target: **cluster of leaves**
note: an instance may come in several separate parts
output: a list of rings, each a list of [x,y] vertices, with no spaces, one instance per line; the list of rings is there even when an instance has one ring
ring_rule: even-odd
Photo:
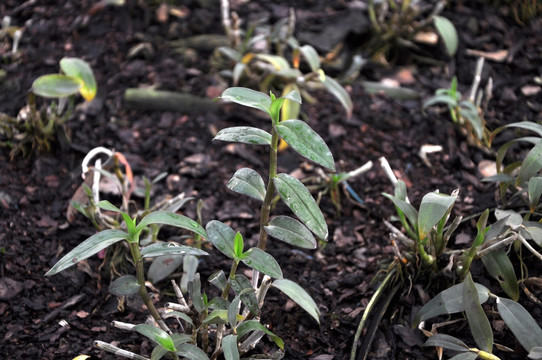
[[[279,263],[266,251],[267,235],[293,245],[308,248],[316,248],[316,238],[324,240],[328,237],[328,229],[322,213],[309,191],[299,180],[287,174],[277,173],[278,141],[282,139],[301,155],[331,170],[335,169],[333,157],[323,139],[304,122],[294,119],[280,121],[281,108],[286,100],[301,102],[300,95],[294,91],[280,98],[244,88],[229,88],[221,95],[221,99],[264,111],[271,118],[271,133],[253,127],[234,127],[221,130],[214,140],[239,142],[270,147],[270,168],[267,188],[262,178],[254,169],[242,168],[236,172],[227,185],[231,190],[262,201],[259,246],[246,249],[242,235],[223,223],[212,219],[204,228],[200,223],[172,211],[158,210],[132,216],[107,201],[94,202],[91,206],[118,214],[124,221],[121,227],[104,229],[84,241],[58,261],[46,274],[50,276],[62,271],[116,243],[123,242],[128,245],[136,274],[123,276],[114,281],[109,289],[113,295],[124,296],[139,293],[158,327],[146,324],[123,326],[149,338],[156,344],[151,359],[159,359],[168,354],[175,359],[181,357],[193,360],[215,359],[222,353],[227,360],[236,360],[255,346],[266,333],[280,349],[270,358],[279,359],[283,356],[284,341],[259,322],[266,293],[270,287],[277,288],[298,304],[319,323],[319,309],[308,293],[296,283],[284,278]],[[209,278],[209,282],[220,291],[221,295],[212,298],[202,291],[200,276],[197,272],[187,284],[189,304],[177,284],[173,282],[179,304],[170,304],[164,315],[157,311],[146,290],[144,259],[171,256],[195,257],[209,255],[206,251],[172,242],[156,241],[144,246],[142,234],[155,234],[153,226],[167,225],[185,229],[208,241],[232,262],[229,274],[220,269]],[[276,193],[300,220],[286,216],[269,217]],[[172,333],[165,320],[171,317],[183,324],[181,333]],[[252,283],[246,276],[238,272],[238,266],[242,263],[253,270]],[[126,356],[127,352],[98,341],[97,347]],[[210,334],[214,334],[215,346],[209,358]],[[86,213],[91,208],[78,207]],[[259,273],[265,275],[259,283]]]
[[[439,104],[447,105],[450,115],[453,122],[466,130],[470,140],[477,144],[488,144],[488,132],[485,126],[485,122],[482,116],[479,107],[470,99],[463,99],[462,95],[457,89],[457,79],[454,75],[449,89],[438,89],[433,97],[427,100],[423,105],[424,108]]]
[[[510,257],[514,254],[521,262],[523,276],[528,270],[522,262],[521,244],[542,261],[542,255],[532,246],[531,241],[542,248],[542,228],[538,222],[532,221],[532,215],[540,218],[537,212],[542,192],[542,183],[539,176],[542,166],[539,147],[542,142],[540,137],[519,137],[506,143],[497,151],[497,168],[500,173],[484,180],[500,183],[500,194],[506,206],[515,206],[514,210],[495,209],[494,214],[496,221],[488,226],[490,210],[484,211],[476,224],[477,232],[470,247],[459,252],[447,249],[446,244],[461,220],[459,216],[447,227],[445,227],[458,194],[445,195],[434,192],[424,195],[418,211],[409,203],[405,184],[401,181],[397,182],[394,195],[383,194],[395,204],[399,220],[407,236],[403,242],[412,249],[405,257],[406,261],[418,263],[416,257],[422,257],[422,268],[432,269],[435,273],[442,271],[436,265],[436,259],[446,252],[456,258],[454,270],[464,282],[453,286],[439,294],[429,302],[416,314],[414,326],[418,326],[421,321],[441,315],[465,312],[474,339],[479,348],[470,348],[458,339],[442,334],[435,335],[435,330],[426,333],[430,338],[425,345],[440,347],[460,352],[457,359],[499,359],[492,354],[493,336],[489,322],[481,305],[491,298],[495,299],[499,314],[532,359],[540,359],[542,331],[530,314],[517,302],[520,296],[517,276]],[[473,283],[470,273],[472,261],[481,259],[486,270],[497,282],[510,299],[502,298],[490,293],[485,287]],[[503,167],[504,158],[512,145],[525,141],[533,145],[526,158]],[[542,137],[542,126],[529,122],[521,122],[504,126],[493,133],[492,138],[505,129],[513,128],[533,131]]]
[[[376,1],[368,0],[368,10],[372,28],[371,40],[364,46],[370,53],[372,59],[385,63],[396,60],[402,50],[407,49],[414,52],[417,60],[433,63],[434,60],[424,55],[422,49],[417,45],[418,35],[429,27],[432,22],[445,46],[448,56],[453,56],[457,50],[458,38],[455,28],[449,20],[439,15],[445,4],[445,0],[431,3],[425,7],[419,2],[407,0],[399,2],[395,0]]]
[[[74,95],[79,93],[88,101],[93,99],[97,91],[96,82],[91,68],[86,62],[78,58],[63,58],[60,62],[61,74],[50,74],[39,77],[34,82],[28,96],[28,105],[22,109],[16,118],[10,116],[6,114],[0,114],[0,146],[6,146],[11,148],[10,156],[13,160],[21,152],[25,157],[30,155],[34,151],[39,153],[50,151],[54,139],[58,138],[65,142],[69,142],[64,125],[72,113],[74,105]],[[49,104],[45,104],[41,109],[37,108],[35,95],[50,99],[57,99]]]
[[[231,77],[234,85],[245,82],[258,86],[260,91],[266,93],[272,88],[279,89],[283,96],[292,91],[297,91],[307,100],[313,100],[309,93],[313,89],[323,88],[335,97],[342,105],[349,117],[352,112],[353,106],[348,92],[333,78],[325,74],[321,67],[320,57],[316,50],[310,45],[300,45],[298,41],[293,35],[295,19],[292,11],[290,18],[286,18],[279,21],[272,27],[252,27],[247,31],[243,39],[235,39],[231,47],[219,47],[216,51],[216,56],[225,56],[233,65],[233,70],[225,70],[220,73],[224,76]],[[294,101],[287,101],[282,108],[282,119],[295,119],[299,117],[299,104]],[[301,59],[305,60],[308,66],[308,72],[302,72]],[[241,29],[230,29],[230,32],[242,33]]]

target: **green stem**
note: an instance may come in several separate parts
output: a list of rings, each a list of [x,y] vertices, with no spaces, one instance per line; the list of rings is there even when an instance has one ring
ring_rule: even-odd
[[[421,241],[419,239],[417,242],[418,247],[418,251],[423,261],[428,265],[435,265],[434,258],[428,254],[427,253]]]
[[[260,217],[260,234],[258,244],[258,248],[265,250],[267,241],[267,234],[264,227],[268,225],[271,207],[275,192],[275,188],[273,180],[277,175],[277,158],[279,137],[273,126],[272,131],[272,137],[270,151],[269,178],[265,197],[261,208]]]
[[[145,284],[145,280],[143,259],[141,256],[139,248],[138,241],[132,241],[129,243],[132,257],[136,265],[136,274],[139,287],[139,293],[143,301],[147,307],[150,313],[157,323],[159,324],[160,328],[170,334],[173,334],[161,317],[154,305],[150,299]]]

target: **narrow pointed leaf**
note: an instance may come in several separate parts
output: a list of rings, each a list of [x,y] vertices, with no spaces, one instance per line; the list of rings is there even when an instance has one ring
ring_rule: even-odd
[[[240,52],[232,48],[224,46],[217,47],[217,51],[223,54],[231,60],[237,63],[241,61],[242,55]]]
[[[114,205],[110,202],[106,200],[102,200],[97,203],[96,206],[102,209],[115,212],[118,213],[122,213],[122,212],[118,207]]]
[[[95,97],[97,91],[97,87],[95,78],[92,70],[89,64],[81,59],[77,58],[71,58],[65,57],[60,61],[60,65],[62,72],[69,76],[75,77],[76,78],[83,82],[83,85],[79,91],[85,100],[90,101]]]
[[[233,69],[232,74],[233,80],[233,84],[235,85],[239,84],[241,77],[245,71],[247,67],[247,66],[245,63],[239,62],[237,63],[236,63]]]
[[[479,302],[478,292],[472,279],[470,272],[469,272],[463,283],[464,283],[463,296],[463,302],[465,307],[465,311],[471,332],[476,343],[482,350],[491,353],[493,346],[493,333],[488,319],[482,307]]]
[[[542,177],[532,177],[529,181],[528,185],[528,189],[529,205],[531,213],[534,212],[539,203],[540,199],[540,197],[542,194]]]
[[[510,329],[518,341],[527,352],[529,352],[535,347],[542,347],[542,330],[535,320],[523,306],[512,300],[504,298],[497,298],[497,308],[500,315],[503,320]]]
[[[277,345],[280,349],[284,349],[284,344],[283,340],[268,329],[256,320],[248,320],[240,324],[237,328],[237,333],[239,338],[241,338],[247,334],[254,331],[262,331],[270,337]]]
[[[254,247],[246,251],[242,256],[241,261],[250,267],[262,273],[274,278],[281,279],[283,275],[280,266],[276,260],[269,254],[262,250],[258,248]]]
[[[310,67],[313,72],[317,72],[320,67],[320,61],[319,56],[316,50],[312,46],[308,45],[305,45],[299,48],[301,53],[309,65]]]
[[[236,295],[239,295],[241,300],[246,307],[251,311],[253,315],[257,316],[259,313],[258,301],[251,283],[246,276],[239,274],[233,278],[229,280],[229,282]],[[246,291],[251,290],[253,291]]]
[[[418,232],[421,241],[430,233],[432,227],[438,223],[446,214],[453,205],[457,198],[457,196],[453,196],[432,192],[425,195],[422,199],[419,210],[418,217]]]
[[[208,236],[208,240],[220,251],[226,256],[231,259],[235,259],[234,242],[236,232],[232,228],[225,224],[221,222],[216,220],[212,220],[206,225],[206,229]]]
[[[458,46],[458,36],[455,27],[451,21],[444,17],[440,16],[434,16],[434,21],[435,27],[442,39],[446,48],[447,52],[449,56],[454,56],[457,50]]]
[[[469,351],[469,347],[464,343],[460,340],[454,337],[448,335],[442,334],[437,334],[432,336],[425,342],[423,346],[434,346],[441,347],[445,349],[456,351],[463,352]]]
[[[542,141],[540,141],[531,149],[523,161],[517,177],[516,185],[520,186],[527,181],[541,169],[542,169]]]
[[[232,102],[249,107],[255,108],[260,110],[270,115],[270,109],[272,101],[270,97],[264,93],[253,90],[247,88],[237,87],[227,88],[220,96],[219,99]]]
[[[160,242],[149,245],[145,247],[141,250],[141,256],[144,258],[148,258],[161,256],[166,255],[172,256],[173,255],[187,255],[202,256],[209,255],[208,253],[202,250],[192,247],[183,245],[176,243],[172,243]]]
[[[324,141],[308,124],[303,121],[294,119],[280,122],[280,124],[275,125],[275,129],[282,139],[287,143],[297,152],[308,159],[333,171],[335,170],[335,163],[331,152]]]
[[[290,66],[287,60],[280,56],[275,55],[263,54],[256,54],[256,58],[257,58],[266,62],[270,63],[275,69],[277,71],[285,70],[290,69]]]
[[[238,360],[240,359],[239,352],[237,344],[237,335],[229,335],[225,337],[224,337],[222,341],[222,349],[224,353],[225,360]]]
[[[474,352],[470,352],[463,352],[456,355],[449,359],[450,360],[474,360],[478,358],[478,354]]]
[[[263,130],[252,127],[240,126],[238,127],[231,127],[220,130],[217,134],[213,139],[214,140],[243,143],[247,144],[256,145],[271,145],[271,134]]]
[[[175,272],[183,262],[183,255],[162,255],[154,258],[147,272],[147,277],[152,283],[156,284]]]
[[[208,356],[201,349],[194,345],[186,343],[185,343],[178,346],[177,351],[176,350],[177,355],[181,356],[189,360],[209,360]]]
[[[140,324],[133,327],[133,330],[148,338],[156,343],[160,345],[169,351],[176,351],[172,338],[163,330],[148,324]]]
[[[290,217],[284,216],[277,216],[270,221],[268,225],[264,227],[264,228],[268,235],[292,245],[309,249],[315,249],[317,245],[316,241],[309,229],[300,222]]]
[[[417,327],[420,322],[440,315],[448,314],[452,314],[465,311],[465,306],[463,302],[463,294],[464,284],[460,283],[449,288],[441,292],[423,306],[415,315],[413,323],[413,327]],[[476,288],[478,292],[479,303],[482,304],[486,302],[490,293],[488,289],[482,285],[475,283]]]
[[[298,89],[299,89],[297,85],[295,84],[288,84],[284,89],[282,96],[283,98],[299,104],[301,104],[302,103],[302,99]],[[288,118],[286,119],[290,119],[292,118]]]
[[[260,175],[254,170],[249,168],[242,168],[237,170],[233,176],[228,182],[227,187],[231,190],[236,192],[253,198],[258,200],[263,201],[266,193],[265,185],[264,181]]]
[[[108,290],[112,294],[116,296],[125,296],[134,294],[140,290],[140,287],[135,277],[131,275],[126,275],[117,279],[110,285]]]
[[[483,137],[484,127],[477,108],[475,104],[470,101],[466,100],[461,102],[459,111],[461,115],[469,121],[473,128],[474,132],[478,139],[482,139]]]
[[[327,239],[328,235],[328,228],[322,213],[313,197],[305,186],[298,179],[286,174],[278,174],[276,178],[273,179],[275,186],[281,198],[299,219],[319,238],[323,240]]]
[[[538,246],[542,247],[542,224],[538,223],[539,222],[528,221],[524,221],[523,224],[524,228],[521,231],[522,235],[527,239],[532,239]]]
[[[240,296],[238,295],[233,299],[228,308],[228,312],[227,314],[228,318],[228,322],[233,330],[234,328],[235,330],[237,323],[237,319],[239,310],[240,300]]]
[[[240,232],[237,232],[234,238],[234,250],[236,257],[236,259],[240,258],[243,254],[244,248],[244,243],[242,235],[241,236]]]
[[[283,105],[281,109],[281,120],[295,119],[299,119],[301,98],[299,94],[299,87],[294,83],[288,83],[283,90],[283,96],[286,100]],[[293,94],[297,94],[297,97],[293,98],[295,95]]]
[[[519,298],[519,291],[518,282],[513,265],[506,253],[504,249],[498,249],[488,253],[482,257],[482,263],[491,276],[496,279],[503,290],[512,299],[517,301]]]
[[[353,109],[353,105],[350,96],[346,90],[335,80],[328,76],[326,76],[323,84],[330,93],[337,98],[346,111],[347,113],[347,117],[351,116]]]
[[[191,337],[189,335],[181,334],[177,334],[175,333],[170,336],[173,340],[175,347],[188,342],[191,341]],[[151,360],[159,360],[165,356],[168,352],[167,350],[160,345],[157,345],[153,350],[151,356]]]
[[[430,98],[425,102],[423,104],[423,108],[426,108],[434,105],[441,104],[447,105],[448,107],[453,108],[457,106],[458,105],[457,100],[448,94],[439,94]]]
[[[225,291],[224,290],[226,287],[227,281],[226,277],[223,271],[219,270],[211,275],[207,280],[221,291]]]
[[[174,318],[182,320],[189,324],[193,326],[194,325],[192,319],[187,315],[181,312],[177,311],[170,311],[172,312],[167,312],[162,315],[164,319],[170,318]],[[172,334],[172,337],[176,346],[177,346],[177,343],[175,339]],[[190,336],[188,336],[188,339],[190,339]],[[175,334],[173,335],[177,335],[179,334]]]
[[[70,76],[58,74],[50,74],[39,77],[32,83],[32,92],[40,96],[47,98],[58,98],[70,96],[75,94],[82,88],[83,84],[81,80]]]
[[[160,224],[173,226],[185,229],[194,232],[202,237],[207,238],[207,234],[205,230],[202,226],[195,221],[185,216],[177,214],[172,212],[162,211],[157,211],[149,214],[143,218],[137,226],[137,230],[139,231],[151,224]]]
[[[290,280],[286,279],[282,279],[276,280],[272,283],[272,286],[278,289],[288,296],[296,303],[300,306],[320,324],[319,318],[320,312],[317,305],[309,294],[300,286],[296,283]]]
[[[115,243],[128,238],[128,234],[124,231],[113,229],[105,230],[91,236],[67,254],[52,267],[45,275],[50,276],[55,274],[68,268],[82,260],[86,259],[91,256],[96,254],[102,250]]]
[[[418,220],[418,213],[414,207],[410,204],[403,200],[389,194],[383,193],[382,195],[391,200],[398,209],[403,212],[413,228],[417,228]]]

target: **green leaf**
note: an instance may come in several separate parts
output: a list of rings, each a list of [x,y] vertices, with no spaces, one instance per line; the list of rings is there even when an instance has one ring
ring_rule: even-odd
[[[248,168],[242,168],[237,170],[233,176],[229,181],[227,187],[231,190],[236,192],[253,198],[258,200],[263,201],[266,193],[265,185],[264,181],[260,175],[255,170]]]
[[[217,51],[223,54],[230,59],[235,62],[240,62],[242,58],[242,54],[238,51],[232,48],[224,46],[217,47]]]
[[[108,211],[112,211],[118,213],[122,213],[122,212],[119,208],[108,201],[106,200],[102,200],[97,203],[96,206],[100,208]]]
[[[528,358],[532,359],[536,359],[538,360],[542,359],[542,346],[538,346],[533,348],[529,351]]]
[[[83,84],[79,79],[70,76],[58,74],[50,74],[48,75],[41,76],[34,81],[32,85],[32,92],[40,96],[47,98],[58,98],[70,96],[75,94],[82,88]]]
[[[233,278],[229,280],[229,282],[236,295],[239,295],[241,300],[246,307],[251,311],[253,315],[257,316],[259,313],[258,301],[251,283],[246,276],[239,274]],[[246,291],[250,289],[252,291]]]
[[[450,360],[474,360],[478,358],[478,354],[474,352],[470,352],[463,352],[456,355],[449,359]]]
[[[73,77],[82,81],[83,85],[79,91],[86,101],[91,101],[95,96],[97,91],[97,87],[95,78],[92,69],[88,63],[78,58],[70,58],[66,57],[60,60],[60,64],[61,70],[67,75]]]
[[[298,87],[294,85],[291,90],[285,91],[291,87],[287,86],[286,85],[282,98],[292,101],[296,103],[301,104],[302,103],[302,99],[300,93],[299,95]]]
[[[277,71],[290,69],[290,66],[287,60],[281,56],[265,54],[257,54],[254,56],[258,59],[262,60],[271,64],[275,69]]]
[[[432,336],[425,342],[423,346],[432,346],[441,347],[445,349],[461,352],[469,351],[469,347],[464,343],[460,340],[454,337],[448,335],[442,334],[437,334]]]
[[[226,277],[223,271],[219,270],[211,275],[207,280],[221,291],[225,291],[224,290],[226,287],[227,281]]]
[[[224,353],[225,360],[239,360],[240,358],[237,343],[237,335],[229,335],[225,337],[224,337],[222,341],[222,349]]]
[[[399,199],[399,200],[406,201],[407,197],[407,190],[405,182],[401,180],[398,180],[396,184],[394,189],[394,193],[395,197]]]
[[[286,100],[283,105],[281,109],[281,120],[295,119],[299,118],[301,98],[299,94],[299,87],[294,83],[288,83],[283,90],[283,96]]]
[[[228,311],[223,309],[214,309],[211,313],[207,315],[207,317],[203,320],[202,325],[217,324],[226,324],[228,320]]]
[[[228,314],[227,312],[228,322],[233,330],[234,329],[235,329],[237,324],[237,320],[239,309],[240,301],[240,297],[238,294],[232,301],[228,308]]]
[[[243,337],[247,334],[254,331],[261,331],[268,335],[277,345],[280,349],[284,349],[284,344],[283,340],[268,329],[256,320],[247,320],[240,324],[237,328],[237,334],[239,338]]]
[[[432,192],[425,195],[422,199],[419,210],[418,219],[418,232],[420,240],[424,240],[431,230],[443,217],[447,215],[457,198],[457,196],[453,196]]]
[[[540,141],[531,149],[523,161],[523,162],[519,171],[518,176],[516,181],[516,185],[520,186],[527,181],[541,169],[542,169],[542,141]]]
[[[162,211],[156,211],[152,212],[143,218],[138,225],[136,230],[140,231],[147,226],[151,224],[160,224],[173,226],[185,229],[194,232],[202,237],[207,238],[207,234],[203,227],[195,221],[185,216],[177,214],[172,212]]]
[[[141,250],[141,254],[142,258],[148,258],[161,256],[166,255],[187,255],[202,256],[209,255],[208,253],[202,250],[196,248],[175,243],[158,242],[145,247]]]
[[[148,324],[140,324],[133,327],[132,329],[137,332],[146,337],[165,348],[168,351],[175,352],[176,350],[172,338],[163,330]]]
[[[463,302],[463,296],[464,284],[460,283],[449,288],[441,292],[423,306],[416,314],[414,318],[413,325],[414,328],[418,326],[420,322],[440,315],[448,314],[452,314],[465,311],[465,306]],[[489,296],[490,291],[482,285],[475,283],[478,292],[478,296],[480,304],[486,302]]]
[[[482,139],[484,132],[484,127],[477,108],[471,101],[466,100],[461,102],[459,111],[460,115],[468,120],[472,126],[474,132],[478,139]]]
[[[243,143],[253,145],[271,145],[271,134],[263,130],[252,127],[241,126],[237,127],[231,127],[220,130],[217,134],[213,139],[222,141]]]
[[[201,349],[194,345],[186,343],[179,345],[176,352],[177,354],[178,355],[190,360],[209,360],[208,356]]]
[[[267,226],[263,226],[268,235],[292,245],[309,249],[316,249],[317,244],[311,232],[300,222],[290,217],[284,216],[277,216],[271,220]]]
[[[173,338],[174,345],[176,348],[182,344],[186,343],[190,341],[191,341],[191,337],[189,335],[183,334],[179,334],[175,333],[171,335],[172,340]],[[153,350],[151,356],[151,360],[159,360],[168,353],[168,351],[160,345],[157,345]]]
[[[327,90],[329,92],[338,99],[341,104],[345,109],[347,113],[347,117],[351,116],[353,110],[353,106],[352,101],[347,91],[335,80],[328,76],[326,76],[323,84]]]
[[[328,228],[322,213],[316,202],[306,187],[297,179],[287,174],[278,174],[276,178],[273,179],[275,186],[281,198],[297,217],[319,238],[323,240],[327,239],[328,235]]]
[[[275,129],[280,136],[297,152],[308,159],[329,169],[335,172],[335,163],[331,152],[322,138],[307,124],[304,121],[293,119],[280,122],[280,124],[275,125]]]
[[[542,177],[533,177],[529,179],[528,185],[528,189],[529,205],[531,213],[533,213],[538,205],[540,200],[540,196],[542,195]]]
[[[537,222],[528,221],[524,221],[523,224],[524,227],[521,232],[523,236],[527,239],[532,239],[538,246],[542,247],[542,224],[541,224]]]
[[[398,209],[403,212],[410,223],[416,229],[418,225],[418,213],[414,207],[409,203],[396,197],[389,194],[383,193],[382,195],[387,198],[391,200]]]
[[[438,104],[444,104],[451,108],[455,108],[458,104],[457,100],[448,94],[439,94],[430,98],[425,102],[423,103],[423,107],[424,109],[431,106]]]
[[[108,289],[110,293],[116,296],[125,296],[134,294],[140,290],[140,286],[137,281],[135,277],[131,275],[126,275],[120,277],[110,284],[109,289]]]
[[[500,315],[503,320],[510,329],[523,348],[529,353],[533,348],[542,346],[542,330],[540,327],[526,309],[518,303],[512,300],[504,298],[497,298],[497,308]]]
[[[188,324],[193,326],[194,325],[192,319],[187,315],[181,312],[177,311],[169,311],[171,312],[166,312],[162,315],[164,319],[170,318],[173,317],[184,321]],[[181,335],[179,334],[173,334],[172,337],[176,347],[177,343],[173,335]],[[189,335],[188,338],[190,342],[191,337]]]
[[[240,232],[237,232],[234,238],[234,250],[236,257],[236,259],[240,258],[243,254],[244,249],[244,245],[243,238]]]
[[[280,266],[276,260],[269,254],[259,248],[253,247],[248,250],[242,254],[241,261],[250,267],[258,271],[271,277],[281,279],[283,276]]]
[[[234,241],[236,233],[232,228],[225,224],[221,222],[216,220],[212,220],[206,225],[206,229],[208,234],[208,240],[220,251],[226,256],[231,259],[234,259],[236,256],[234,248]]]
[[[202,312],[206,309],[206,305],[204,301],[203,296],[201,292],[201,285],[200,274],[196,273],[193,280],[188,284],[188,291],[193,303],[194,307],[198,313]]]
[[[497,249],[488,253],[482,257],[482,262],[489,274],[499,282],[499,284],[509,297],[517,301],[519,298],[519,291],[518,282],[513,265],[510,260],[505,250],[501,249]]]
[[[479,301],[478,292],[476,287],[469,272],[464,281],[463,297],[463,301],[465,308],[465,312],[471,332],[476,343],[482,350],[491,353],[493,346],[493,335],[490,323]]]
[[[218,98],[226,101],[230,101],[235,103],[260,110],[270,115],[271,115],[270,111],[271,103],[272,103],[271,98],[267,95],[261,92],[256,91],[251,89],[239,87],[234,87],[226,89]]]
[[[91,236],[67,254],[52,267],[45,275],[50,276],[55,274],[68,268],[82,260],[86,259],[113,244],[119,241],[128,239],[128,234],[124,231],[113,229],[105,230]]]
[[[313,72],[317,72],[320,68],[320,61],[319,56],[316,50],[310,45],[305,45],[299,48],[299,49],[301,53],[309,65],[311,69]]]
[[[237,62],[239,63],[236,63],[233,69],[232,75],[233,79],[233,84],[236,85],[238,84],[241,78],[247,67],[247,65],[241,62]]]
[[[180,255],[162,255],[154,258],[147,272],[147,277],[152,283],[156,284],[175,272],[183,262],[184,256]]]
[[[434,21],[435,27],[438,32],[442,38],[449,56],[454,56],[457,50],[458,46],[458,36],[455,27],[451,21],[444,17],[440,16],[434,16]]]
[[[319,318],[320,312],[317,305],[309,294],[300,286],[296,283],[290,280],[286,279],[281,279],[279,280],[275,280],[272,284],[272,286],[278,289],[288,296],[296,303],[300,306],[320,324]]]

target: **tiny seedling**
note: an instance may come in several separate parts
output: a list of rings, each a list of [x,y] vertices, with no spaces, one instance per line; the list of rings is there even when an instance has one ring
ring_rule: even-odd
[[[64,125],[74,110],[74,98],[77,93],[81,94],[86,101],[90,101],[95,97],[97,89],[95,80],[91,67],[84,61],[77,58],[63,58],[60,62],[61,74],[50,74],[41,76],[34,81],[31,89],[28,94],[28,105],[22,109],[16,118],[11,117],[5,114],[0,114],[0,146],[6,146],[11,148],[10,155],[12,161],[19,153],[26,157],[33,152],[47,152],[51,150],[53,139],[58,138],[61,144],[70,142]],[[38,109],[36,102],[36,95],[48,99],[55,99],[50,104]]]

